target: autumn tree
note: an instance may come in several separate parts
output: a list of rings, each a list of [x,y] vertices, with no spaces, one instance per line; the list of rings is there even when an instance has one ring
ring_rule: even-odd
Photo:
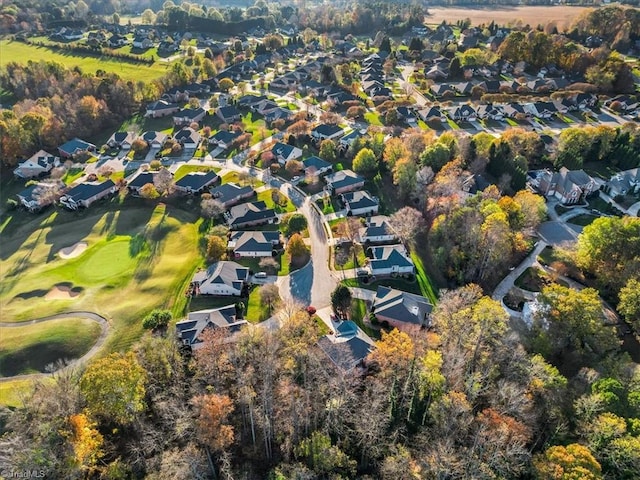
[[[640,280],[631,277],[620,291],[619,298],[618,311],[622,314],[626,321],[631,324],[636,332],[640,333]]]
[[[325,160],[332,163],[336,161],[337,157],[337,149],[336,145],[334,141],[329,139],[325,139],[320,143],[319,154],[320,157]]]
[[[397,162],[404,158],[409,157],[409,152],[400,138],[396,138],[392,138],[385,144],[383,156],[383,160],[387,165],[390,170],[393,170]]]
[[[401,198],[406,199],[415,193],[417,185],[416,178],[418,167],[410,158],[402,158],[394,164],[393,171],[393,183],[398,186],[398,192]]]
[[[95,361],[87,368],[80,381],[80,389],[87,402],[87,408],[90,413],[106,420],[125,425],[132,423],[145,407],[144,399],[145,393],[146,372],[139,364],[132,351],[125,354],[114,353]]]
[[[579,291],[556,284],[544,287],[538,298],[540,308],[534,320],[534,325],[532,330],[534,348],[545,356],[554,355],[564,355],[572,353],[584,356],[592,352],[602,354],[617,348],[618,344],[614,328],[604,324],[604,316],[601,302],[596,290],[588,288]]]
[[[279,264],[277,260],[275,258],[271,257],[262,257],[259,262],[259,266],[261,269],[270,271],[273,273],[277,273],[277,272],[279,268]]]
[[[196,428],[198,437],[201,443],[207,446],[213,452],[219,454],[225,451],[234,442],[234,427],[228,424],[228,418],[234,410],[233,404],[231,400],[227,395],[209,394],[205,394],[193,398],[192,402],[197,412]]]
[[[218,88],[223,92],[227,92],[232,89],[235,85],[233,81],[229,78],[226,78],[226,77],[221,79],[218,83]]]
[[[285,170],[291,175],[296,175],[300,173],[303,169],[303,163],[298,160],[288,160],[285,165]]]
[[[222,238],[216,235],[210,235],[207,242],[207,251],[206,255],[209,262],[215,262],[224,259],[226,254],[227,249],[227,245],[226,241]]]
[[[175,187],[173,180],[173,176],[169,170],[163,167],[154,175],[153,179],[153,183],[158,193],[162,196],[168,195],[172,193]]]
[[[172,314],[170,310],[166,310],[155,309],[147,315],[143,320],[143,328],[150,330],[160,330],[165,329],[168,325],[172,318]]]
[[[76,463],[81,469],[90,471],[105,454],[103,447],[104,439],[102,435],[98,430],[95,423],[90,420],[86,415],[81,413],[69,417],[69,424],[70,430],[69,439],[73,449]]]
[[[298,258],[306,256],[308,253],[308,248],[304,242],[302,236],[296,233],[292,235],[289,239],[287,243],[287,251],[289,255],[293,258]]]
[[[302,440],[295,450],[296,455],[306,459],[309,466],[316,473],[323,477],[328,477],[332,475],[351,477],[356,473],[356,462],[352,460],[338,447],[333,445],[329,436],[316,430],[309,438]]]
[[[363,175],[366,177],[373,177],[378,170],[378,161],[374,153],[370,148],[364,148],[358,152],[353,160],[353,168],[356,173]]]
[[[582,445],[573,443],[567,446],[553,446],[549,448],[543,453],[536,456],[533,461],[534,472],[537,478],[541,480],[571,480],[579,478],[582,480],[598,480],[603,478],[600,464],[596,460],[588,448]]]
[[[157,199],[160,195],[157,190],[154,184],[152,183],[147,183],[141,187],[139,193],[142,198],[153,200],[153,199]]]

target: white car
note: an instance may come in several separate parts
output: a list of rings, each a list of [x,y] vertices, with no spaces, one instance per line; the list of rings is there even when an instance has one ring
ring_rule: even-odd
[[[266,272],[257,272],[254,276],[254,278],[259,279],[263,279],[267,278],[267,276]]]

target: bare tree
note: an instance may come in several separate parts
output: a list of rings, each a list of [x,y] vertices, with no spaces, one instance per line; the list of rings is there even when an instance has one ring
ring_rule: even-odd
[[[404,207],[391,215],[389,222],[394,231],[403,242],[408,243],[412,242],[415,237],[421,230],[425,228],[425,222],[421,212],[412,207]]]
[[[168,195],[172,193],[174,189],[173,177],[170,171],[166,168],[162,168],[153,178],[153,182],[156,189],[161,195]]]
[[[201,213],[203,217],[208,218],[214,218],[220,215],[225,212],[225,208],[223,204],[219,201],[213,198],[204,198],[201,202]]]
[[[51,204],[55,202],[60,198],[62,190],[62,186],[61,182],[49,182],[45,183],[41,183],[34,189],[33,194],[34,199],[37,201],[39,207],[43,207]]]
[[[271,314],[273,308],[280,298],[278,286],[274,284],[268,284],[260,287],[260,299],[262,304],[268,305],[269,315]]]
[[[272,257],[263,257],[259,262],[259,267],[262,269],[269,270],[273,272],[277,272],[279,265],[277,261],[277,260]]]

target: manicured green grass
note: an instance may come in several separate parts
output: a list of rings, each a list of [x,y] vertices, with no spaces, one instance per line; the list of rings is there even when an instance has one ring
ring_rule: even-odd
[[[230,171],[226,173],[221,177],[221,183],[235,183],[242,186],[249,184],[255,188],[257,188],[264,185],[264,182],[258,180],[253,177],[250,177],[249,181],[241,181],[238,172],[234,171]]]
[[[585,214],[582,214],[567,220],[567,223],[570,223],[575,225],[586,226],[591,224],[594,220],[598,218],[597,216]]]
[[[447,119],[447,122],[451,129],[454,130],[459,130],[460,128],[456,122],[451,119]]]
[[[254,287],[251,291],[248,299],[246,303],[247,310],[245,316],[246,320],[252,323],[259,323],[269,318],[269,312],[268,305],[262,305],[260,297],[260,287]]]
[[[252,138],[251,143],[254,144],[272,135],[274,131],[268,128],[267,127],[265,122],[259,115],[252,112],[248,112],[243,116],[241,121],[245,126],[245,131],[252,134]]]
[[[2,345],[0,347],[0,376],[10,376],[27,373],[44,372],[47,365],[61,359],[73,359],[78,358],[88,351],[98,338],[101,329],[98,323],[88,319],[76,318],[66,318],[38,324],[12,328],[1,328]]]
[[[365,318],[368,313],[365,301],[360,299],[352,299],[351,306],[351,320],[357,324],[366,334],[375,340],[379,340],[381,338],[381,334],[380,330],[372,328],[364,322]]]
[[[259,192],[257,196],[257,201],[264,201],[268,209],[269,208],[273,208],[278,213],[293,212],[297,210],[295,206],[288,197],[286,205],[276,205],[272,198],[271,190],[264,190],[266,191]]]
[[[217,172],[221,169],[215,167],[195,165],[182,165],[177,170],[174,175],[174,181],[178,181],[185,176],[190,173],[197,172],[206,172],[213,171]]]
[[[64,65],[68,68],[80,67],[84,72],[91,73],[101,70],[116,74],[125,80],[140,81],[149,81],[157,79],[168,73],[171,67],[169,63],[161,62],[156,62],[152,65],[138,64],[109,57],[93,57],[74,52],[55,51],[49,48],[30,45],[17,41],[1,40],[0,45],[1,54],[0,59],[0,67],[4,67],[10,62],[24,63],[28,60],[36,61],[55,61]]]
[[[23,401],[27,399],[33,391],[34,383],[32,379],[19,379],[15,380],[0,382],[0,404],[12,408],[19,408],[23,406]],[[46,377],[43,381],[50,381],[52,380]]]
[[[137,199],[126,199],[122,205],[118,197],[110,202],[99,202],[86,211],[72,212],[52,209],[45,214],[33,217],[21,211],[10,222],[0,234],[1,253],[0,266],[3,276],[0,286],[0,301],[3,321],[18,322],[53,314],[70,309],[92,311],[112,320],[112,327],[104,351],[108,352],[126,349],[142,335],[141,319],[153,308],[168,308],[177,316],[183,315],[187,300],[184,293],[196,267],[201,264],[198,229],[201,221],[195,214],[172,205],[159,204],[154,208]],[[83,292],[73,299],[51,301],[43,298],[52,287],[64,281]],[[73,259],[63,260],[56,255],[60,249],[71,245],[84,240],[89,246],[83,254]]]
[[[375,112],[371,111],[369,112],[365,113],[364,118],[366,122],[373,126],[383,126],[383,124],[381,120],[379,115]]]
[[[416,272],[416,280],[419,286],[421,293],[435,305],[437,301],[437,296],[436,289],[428,275],[421,257],[414,252],[411,252],[411,258],[415,266]]]
[[[79,178],[84,174],[84,169],[82,168],[70,168],[65,174],[62,178],[62,181],[67,185],[69,185],[75,181]]]

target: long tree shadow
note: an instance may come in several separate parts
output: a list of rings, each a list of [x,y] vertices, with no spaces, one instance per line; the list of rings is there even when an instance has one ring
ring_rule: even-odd
[[[313,261],[310,261],[306,266],[301,269],[296,271],[290,275],[290,293],[293,298],[305,305],[311,305],[311,291],[313,283],[313,275],[314,271],[313,266]]]

